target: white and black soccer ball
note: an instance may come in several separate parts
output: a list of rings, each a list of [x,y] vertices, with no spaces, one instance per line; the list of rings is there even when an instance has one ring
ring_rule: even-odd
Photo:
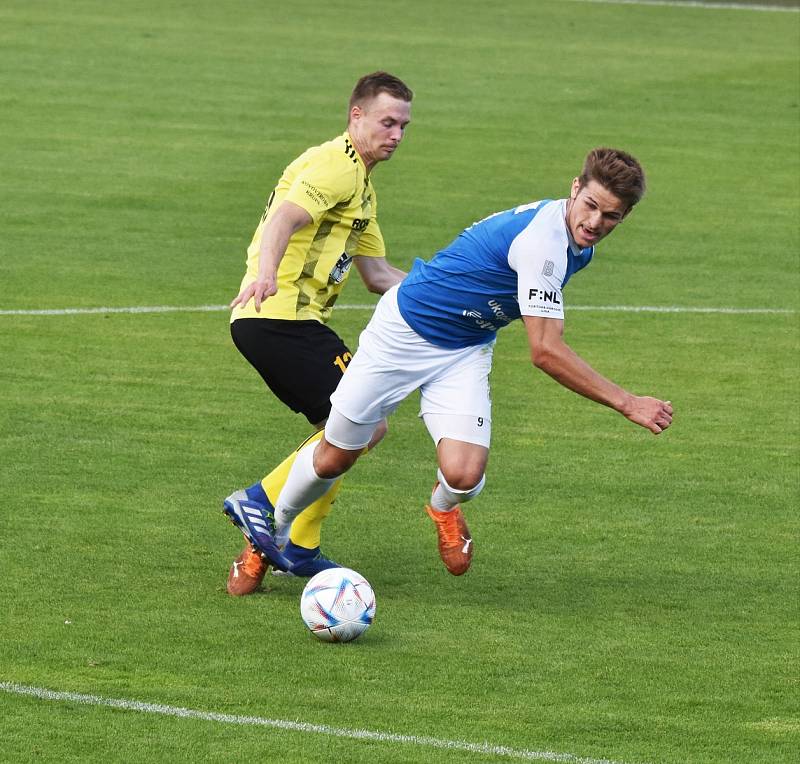
[[[362,634],[374,620],[376,609],[375,595],[368,581],[358,573],[348,568],[330,568],[315,575],[307,583],[302,593],[300,606],[301,616],[311,633],[321,640],[331,642],[346,642],[354,640]]]

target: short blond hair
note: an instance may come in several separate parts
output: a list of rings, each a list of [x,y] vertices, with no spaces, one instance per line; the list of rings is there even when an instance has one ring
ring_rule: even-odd
[[[407,102],[411,102],[413,98],[413,92],[402,80],[384,71],[377,71],[360,78],[353,89],[349,103],[349,110],[355,105],[361,105],[365,102],[377,97],[380,93],[385,92],[394,97]]]

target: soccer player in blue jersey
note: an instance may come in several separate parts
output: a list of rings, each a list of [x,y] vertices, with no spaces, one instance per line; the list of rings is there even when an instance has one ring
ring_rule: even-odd
[[[590,263],[596,244],[612,232],[643,196],[646,181],[640,164],[626,152],[600,147],[590,152],[566,199],[538,201],[500,212],[470,226],[428,262],[417,260],[405,280],[384,294],[360,339],[359,347],[331,399],[332,409],[321,440],[301,449],[274,507],[275,527],[261,521],[249,531],[254,546],[270,546],[272,537],[327,490],[356,461],[382,420],[417,388],[421,395],[421,416],[436,446],[439,470],[427,511],[437,528],[440,557],[451,574],[462,575],[470,567],[473,551],[472,539],[460,505],[476,496],[484,487],[491,428],[489,377],[496,332],[519,317],[526,329],[533,364],[572,391],[611,408],[657,435],[671,425],[673,412],[671,402],[629,392],[598,373],[563,340],[563,289],[572,275]]]

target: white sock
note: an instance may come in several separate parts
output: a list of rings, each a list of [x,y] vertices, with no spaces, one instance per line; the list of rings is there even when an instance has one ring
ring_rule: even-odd
[[[276,531],[274,536],[274,540],[277,546],[281,549],[285,548],[289,538],[291,527],[291,522],[285,523],[279,523],[276,517]]]
[[[290,526],[295,517],[311,504],[325,494],[337,478],[325,479],[318,476],[313,466],[313,456],[317,446],[317,441],[302,449],[297,455],[277,500],[275,507],[276,532],[279,536]]]
[[[431,501],[431,506],[435,511],[447,512],[452,510],[458,505],[467,502],[479,494],[482,490],[485,484],[485,475],[482,476],[478,484],[471,489],[463,490],[455,489],[449,486],[444,477],[440,469],[437,474],[439,480],[438,484],[432,494]]]
[[[459,497],[455,496],[447,490],[440,481],[432,493],[430,506],[435,510],[445,512],[451,511],[459,502]]]

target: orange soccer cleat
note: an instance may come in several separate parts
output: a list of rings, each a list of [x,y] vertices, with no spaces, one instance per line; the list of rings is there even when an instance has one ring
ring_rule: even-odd
[[[260,585],[268,569],[268,565],[260,553],[248,542],[245,548],[232,564],[227,581],[227,590],[230,595],[241,596],[252,594]]]
[[[457,576],[465,573],[470,568],[473,552],[472,538],[461,509],[458,505],[449,511],[437,511],[428,505],[424,508],[435,524],[438,536],[438,546],[440,557],[450,573]]]

